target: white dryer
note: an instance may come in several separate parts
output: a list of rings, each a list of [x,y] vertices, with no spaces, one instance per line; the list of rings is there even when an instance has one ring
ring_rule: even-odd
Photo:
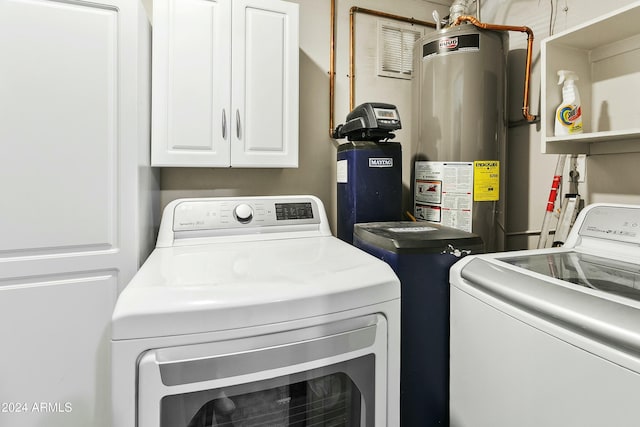
[[[156,248],[120,296],[112,318],[113,418],[116,427],[185,427],[266,425],[273,426],[337,426],[399,426],[399,359],[400,293],[399,280],[385,263],[332,236],[321,200],[310,196],[185,199],[173,201],[164,210]]]
[[[571,427],[640,426],[640,406],[637,399],[640,386],[640,206],[610,205],[591,205],[581,212],[564,247],[465,257],[451,269],[450,378],[450,426],[455,427]]]

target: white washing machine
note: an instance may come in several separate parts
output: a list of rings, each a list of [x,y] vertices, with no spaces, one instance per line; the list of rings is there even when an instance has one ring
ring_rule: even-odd
[[[450,418],[452,427],[569,427],[640,426],[640,406],[637,401],[640,388],[640,206],[610,205],[590,205],[581,212],[564,246],[559,248],[470,256],[455,264],[451,271],[451,337]]]
[[[322,202],[313,196],[273,197],[186,199],[173,201],[164,210],[156,248],[117,300],[112,327],[113,427],[298,426],[399,426],[399,366],[400,282],[387,264],[331,236]]]

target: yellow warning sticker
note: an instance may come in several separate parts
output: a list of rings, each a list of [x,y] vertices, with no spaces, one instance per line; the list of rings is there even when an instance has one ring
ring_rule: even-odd
[[[500,162],[496,160],[486,160],[484,161],[474,161],[474,188],[473,193],[474,201],[495,201],[499,200]]]

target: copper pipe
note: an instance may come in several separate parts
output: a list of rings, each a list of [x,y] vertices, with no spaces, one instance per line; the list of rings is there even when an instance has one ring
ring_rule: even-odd
[[[464,15],[457,18],[453,25],[455,26],[459,25],[463,20],[471,23],[478,28],[489,30],[525,32],[528,34],[527,51],[525,74],[525,83],[523,101],[522,113],[525,119],[530,122],[535,121],[537,117],[529,113],[529,94],[533,45],[534,35],[531,29],[525,26],[512,26],[492,24],[482,23],[472,16]]]
[[[355,21],[355,17],[354,8],[352,7],[350,11],[349,24],[350,31],[349,56],[349,88],[350,86],[349,95],[349,110],[347,111],[352,111],[354,107],[354,79],[355,65],[353,60],[355,53],[355,39],[354,35]]]
[[[436,24],[431,22],[419,20],[409,17],[405,17],[384,12],[353,6],[350,10],[350,24],[349,75],[349,84],[350,88],[349,95],[349,111],[353,110],[354,106],[355,92],[355,62],[354,58],[355,52],[355,32],[354,17],[355,13],[360,13],[413,24],[435,28]]]
[[[336,7],[335,0],[331,0],[330,24],[331,28],[330,39],[330,59],[329,82],[329,134],[330,138],[333,138],[334,119],[335,97],[335,35],[336,31],[335,16],[335,9]]]
[[[413,18],[400,16],[384,12],[367,9],[353,6],[350,10],[350,46],[349,69],[350,90],[349,101],[349,111],[353,110],[354,104],[355,81],[354,76],[355,72],[354,57],[355,52],[354,21],[354,14],[357,12],[413,24],[435,28],[436,24],[426,21],[418,20]],[[334,118],[335,112],[335,64],[336,60],[335,55],[336,17],[336,7],[335,0],[331,0],[330,21],[331,28],[330,39],[330,59],[329,82],[329,135],[333,139]]]

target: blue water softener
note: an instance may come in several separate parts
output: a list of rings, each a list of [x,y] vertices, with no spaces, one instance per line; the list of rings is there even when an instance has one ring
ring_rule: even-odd
[[[484,243],[479,235],[431,223],[399,221],[358,224],[354,227],[354,240],[353,245],[381,259],[391,265],[401,282],[401,427],[443,427],[449,424],[449,268],[463,256],[484,252]]]
[[[402,156],[400,142],[386,142],[396,136],[392,132],[401,128],[401,124],[397,108],[391,104],[377,103],[366,103],[358,106],[348,115],[346,123],[337,127],[333,134],[336,139],[347,138],[349,142],[339,145],[337,155],[337,237],[352,244],[354,224],[378,221],[394,221],[402,219]]]

